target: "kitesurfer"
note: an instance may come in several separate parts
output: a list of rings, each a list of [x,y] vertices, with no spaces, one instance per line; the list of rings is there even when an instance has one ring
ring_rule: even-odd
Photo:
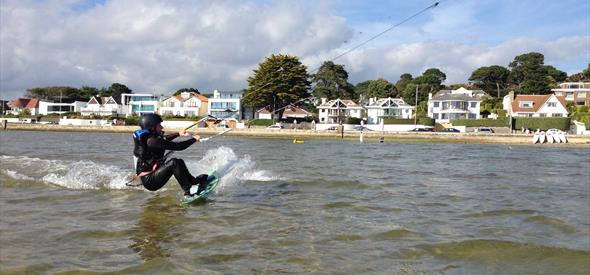
[[[190,193],[191,186],[198,184],[198,190],[196,194],[200,194],[207,187],[207,174],[200,175],[195,178],[189,172],[185,163],[182,159],[176,158],[165,159],[165,150],[182,151],[201,139],[198,135],[192,136],[184,130],[174,134],[164,135],[161,116],[157,114],[145,114],[140,117],[139,125],[141,129],[134,132],[133,138],[134,142],[134,156],[137,157],[136,168],[136,174],[145,188],[151,191],[156,191],[165,185],[173,174],[184,192],[185,196],[195,195]],[[182,141],[176,142],[172,140],[180,136],[191,136],[192,138]]]

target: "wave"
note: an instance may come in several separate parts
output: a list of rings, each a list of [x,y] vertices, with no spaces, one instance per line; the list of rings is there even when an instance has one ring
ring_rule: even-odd
[[[125,189],[130,188],[125,184],[131,179],[132,171],[128,168],[104,164],[89,160],[78,161],[64,160],[51,160],[35,158],[24,156],[11,156],[1,155],[0,164],[3,168],[0,173],[17,180],[37,181],[75,190],[82,189]],[[219,188],[221,190],[225,187],[237,184],[244,181],[272,181],[281,178],[268,171],[255,169],[255,163],[247,154],[240,159],[231,148],[224,147],[207,150],[203,158],[197,161],[187,161],[187,165],[192,174],[196,175],[216,170],[221,177]]]

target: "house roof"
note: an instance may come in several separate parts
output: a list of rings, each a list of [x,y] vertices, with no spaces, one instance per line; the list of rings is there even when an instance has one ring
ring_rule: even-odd
[[[115,98],[111,96],[107,97],[102,97],[94,96],[89,100],[88,104],[98,104],[103,105],[109,103],[109,100],[111,104],[120,104]]]
[[[553,96],[555,96],[565,109],[566,105],[564,96],[556,96],[553,94],[546,95],[516,95],[514,100],[512,103],[512,112],[536,112],[544,105],[547,100]],[[524,101],[528,101],[532,102],[532,108],[521,108],[519,103]]]
[[[202,95],[192,92],[191,91],[191,96],[187,98],[183,98],[182,95],[171,96],[163,101],[167,101],[173,99],[178,100],[176,101],[182,102],[186,101],[192,98],[196,98],[200,100],[202,102],[208,102],[208,98]]]
[[[283,116],[296,115],[301,115],[309,116],[313,115],[309,112],[301,108],[297,107],[293,105],[288,106],[283,113]]]
[[[432,100],[442,100],[440,101],[448,100],[471,101],[481,101],[481,98],[485,96],[490,96],[482,90],[469,90],[462,87],[455,90],[441,90],[437,92],[433,95]]]
[[[9,103],[9,106],[12,108],[22,108],[26,107],[30,100],[31,99],[21,98],[17,98]]]
[[[35,98],[31,98],[25,107],[31,109],[39,108],[39,99]]]
[[[349,100],[344,100],[337,98],[339,99],[331,100],[317,107],[322,108],[343,108],[341,107],[350,108],[363,108],[354,102],[355,101]]]
[[[257,111],[256,112],[260,114],[268,114],[272,113],[266,108],[268,107],[264,107],[262,108]]]
[[[390,97],[386,98],[382,98],[378,99],[371,104],[370,104],[365,107],[370,108],[377,108],[388,107],[392,105],[396,105],[399,107],[413,107],[408,104],[401,98],[393,98]]]

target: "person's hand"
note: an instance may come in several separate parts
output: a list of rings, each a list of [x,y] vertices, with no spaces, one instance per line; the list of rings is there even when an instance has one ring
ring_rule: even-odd
[[[196,135],[192,136],[197,142],[200,142],[200,136],[199,135]]]
[[[187,131],[183,129],[184,130],[179,131],[179,136],[186,136],[190,135]]]

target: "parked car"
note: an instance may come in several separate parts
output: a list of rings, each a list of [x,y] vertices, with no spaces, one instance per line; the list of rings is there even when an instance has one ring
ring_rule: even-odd
[[[412,130],[410,131],[419,132],[434,132],[434,128],[426,127],[422,128],[415,128]]]
[[[454,128],[445,128],[440,131],[441,132],[448,132],[455,133],[459,133],[460,131]]]
[[[268,126],[267,129],[281,129],[285,128],[281,125],[270,125],[272,126]]]
[[[488,127],[480,127],[475,129],[475,132],[482,133],[494,133],[493,129]]]
[[[332,126],[328,128],[325,130],[335,131],[333,130],[338,130],[338,126]]]
[[[374,131],[364,126],[354,126],[353,129],[355,131]]]

